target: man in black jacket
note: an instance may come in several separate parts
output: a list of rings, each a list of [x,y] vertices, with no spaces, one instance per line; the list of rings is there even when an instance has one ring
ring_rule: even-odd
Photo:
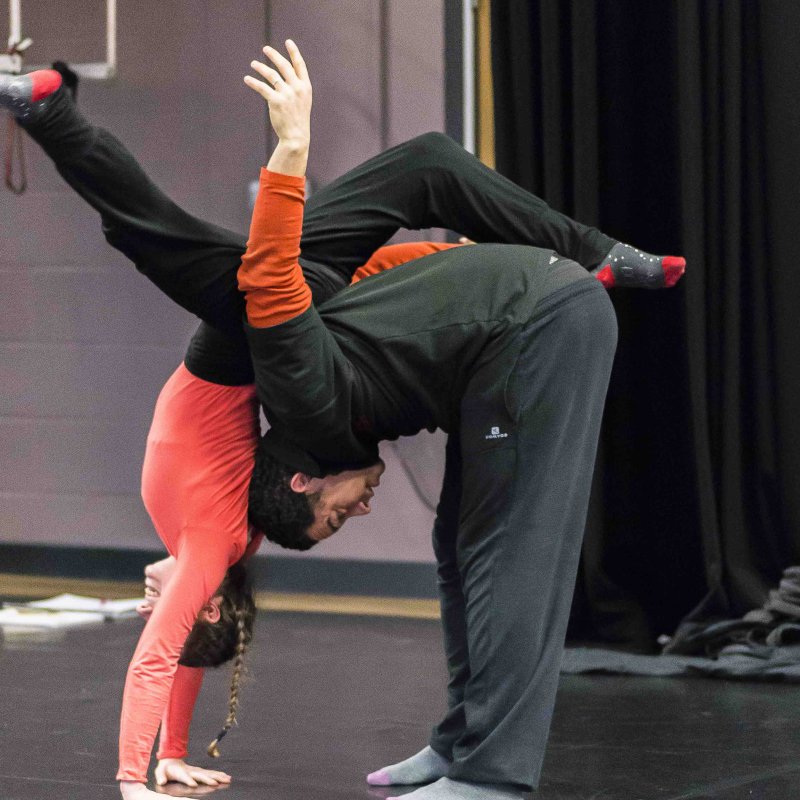
[[[449,675],[448,712],[431,736],[430,749],[417,754],[411,782],[434,782],[409,796],[423,800],[512,799],[537,786],[555,698],[560,660],[580,550],[603,405],[616,343],[616,318],[602,285],[576,263],[548,249],[517,245],[485,244],[442,251],[345,289],[316,309],[297,260],[302,233],[304,176],[309,142],[310,83],[298,50],[290,44],[291,63],[273,50],[266,52],[278,69],[253,63],[263,80],[245,79],[267,102],[279,142],[262,176],[246,253],[239,271],[239,286],[246,293],[247,333],[260,401],[272,426],[261,442],[250,494],[250,516],[274,541],[303,549],[335,533],[349,517],[366,512],[382,471],[378,442],[438,427],[449,433],[445,479],[434,531]],[[371,782],[410,782],[401,769],[387,768]],[[585,239],[575,227],[567,252],[574,254]],[[424,166],[431,172],[447,168],[447,158]]]

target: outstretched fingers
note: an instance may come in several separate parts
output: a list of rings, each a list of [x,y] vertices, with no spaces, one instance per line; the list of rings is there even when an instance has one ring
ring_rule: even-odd
[[[262,51],[270,59],[277,69],[257,60],[251,61],[250,67],[266,80],[261,81],[252,76],[245,76],[244,81],[248,86],[269,102],[277,99],[281,90],[291,89],[301,91],[305,89],[310,89],[310,81],[306,64],[296,44],[291,40],[287,40],[286,45],[291,61],[271,46],[265,46]]]
[[[298,48],[291,40],[286,40],[292,62],[269,45],[262,50],[273,65],[252,60],[250,66],[263,81],[251,75],[244,78],[246,85],[258,93],[268,102],[270,123],[285,151],[288,146],[294,151],[303,150],[302,165],[297,159],[297,152],[292,156],[293,164],[280,162],[281,170],[300,170],[300,174],[304,174],[310,131],[310,117],[312,101],[312,89],[306,67]]]
[[[303,56],[302,56],[298,47],[293,40],[289,39],[286,42],[286,46],[296,73],[299,79],[304,82],[309,82],[309,75]]]
[[[273,88],[264,81],[260,81],[252,76],[246,75],[244,78],[244,83],[250,88],[260,95],[263,99],[269,102],[273,100],[277,97],[277,94]],[[255,69],[255,65],[261,63],[256,61],[251,62],[251,66]]]
[[[282,78],[291,86],[295,86],[302,81],[295,70],[293,63],[274,48],[266,46],[262,49],[265,54],[273,63],[277,68]]]

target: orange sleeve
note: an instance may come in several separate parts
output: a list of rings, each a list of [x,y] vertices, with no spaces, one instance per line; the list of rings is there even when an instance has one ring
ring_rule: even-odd
[[[162,717],[159,738],[158,759],[175,758],[184,759],[188,754],[189,734],[193,713],[202,684],[205,672],[202,668],[187,667],[179,664],[174,677],[167,707]],[[244,553],[241,560],[247,562],[254,555],[264,538],[264,533],[255,532]]]
[[[175,758],[184,759],[188,753],[189,732],[194,708],[202,685],[205,669],[188,667],[179,664],[175,674],[166,709],[162,717],[159,739],[158,759]]]
[[[228,566],[230,542],[224,531],[193,529],[182,534],[175,572],[144,628],[129,666],[123,696],[120,726],[118,780],[146,782],[149,761],[161,718],[167,709],[182,647],[201,609],[222,583]]]
[[[289,176],[262,169],[260,176],[260,187],[253,213],[247,247],[238,271],[238,288],[245,293],[246,311],[249,324],[254,327],[269,327],[281,324],[303,313],[311,304],[311,292],[305,281],[298,261],[303,219],[305,178]]]
[[[357,269],[353,276],[351,283],[355,283],[364,278],[390,269],[426,255],[455,247],[464,246],[460,244],[428,242],[413,242],[384,246],[376,251],[367,263]]]

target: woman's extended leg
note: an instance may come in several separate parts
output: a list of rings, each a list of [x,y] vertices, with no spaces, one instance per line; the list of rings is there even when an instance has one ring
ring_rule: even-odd
[[[180,208],[155,186],[125,147],[110,132],[90,124],[79,111],[66,90],[62,87],[49,97],[46,109],[19,122],[51,158],[59,172],[73,189],[100,213],[105,235],[110,244],[130,258],[141,272],[180,305],[221,330],[238,332],[241,328],[243,304],[236,282],[236,271],[246,244],[245,237],[195,218]]]
[[[428,133],[392,148],[351,170],[310,198],[306,207],[302,246],[303,255],[350,274],[400,228],[445,227],[464,234],[474,241],[525,244],[550,248],[587,267],[596,266],[616,242],[595,229],[581,224],[552,209],[543,201],[487,167],[444,134]]]
[[[674,285],[686,267],[683,258],[655,256],[625,245],[550,208],[542,199],[528,192],[485,165],[450,138],[440,133],[428,133],[392,148],[358,166],[308,200],[301,248],[305,257],[329,266],[345,280],[400,228],[444,227],[462,233],[474,241],[531,245],[550,249],[594,272],[606,286],[618,285],[657,288]]]
[[[353,169],[309,199],[304,220],[301,263],[317,304],[350,283],[353,274],[398,228],[449,227],[477,241],[520,243],[549,247],[589,268],[600,262],[613,246],[624,247],[598,231],[575,222],[485,166],[445,135],[430,133],[393,148]],[[243,305],[235,277],[245,245],[245,237],[195,218],[178,207],[152,183],[124,146],[111,134],[86,122],[63,87],[48,98],[45,113],[29,114],[20,122],[53,160],[65,180],[101,214],[106,239],[133,260],[137,268],[180,305],[221,330],[238,333]]]

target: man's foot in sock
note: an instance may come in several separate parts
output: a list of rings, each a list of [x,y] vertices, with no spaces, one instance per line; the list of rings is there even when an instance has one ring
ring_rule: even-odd
[[[22,75],[0,74],[0,108],[9,111],[17,118],[24,121],[34,117],[44,110],[48,103],[48,99],[62,84],[62,78],[59,72],[52,70],[40,70]]]
[[[504,785],[480,783],[471,783],[456,781],[443,777],[434,783],[402,796],[402,800],[521,800],[525,796],[523,792],[515,788]],[[400,798],[390,797],[386,800],[400,800]]]
[[[417,753],[404,761],[383,768],[367,776],[367,783],[374,786],[421,784],[433,782],[446,775],[451,763],[440,755],[429,746]]]
[[[627,244],[616,243],[598,266],[590,272],[607,288],[620,287],[659,289],[673,287],[684,273],[686,264],[685,259],[681,257],[655,255],[641,251]]]

